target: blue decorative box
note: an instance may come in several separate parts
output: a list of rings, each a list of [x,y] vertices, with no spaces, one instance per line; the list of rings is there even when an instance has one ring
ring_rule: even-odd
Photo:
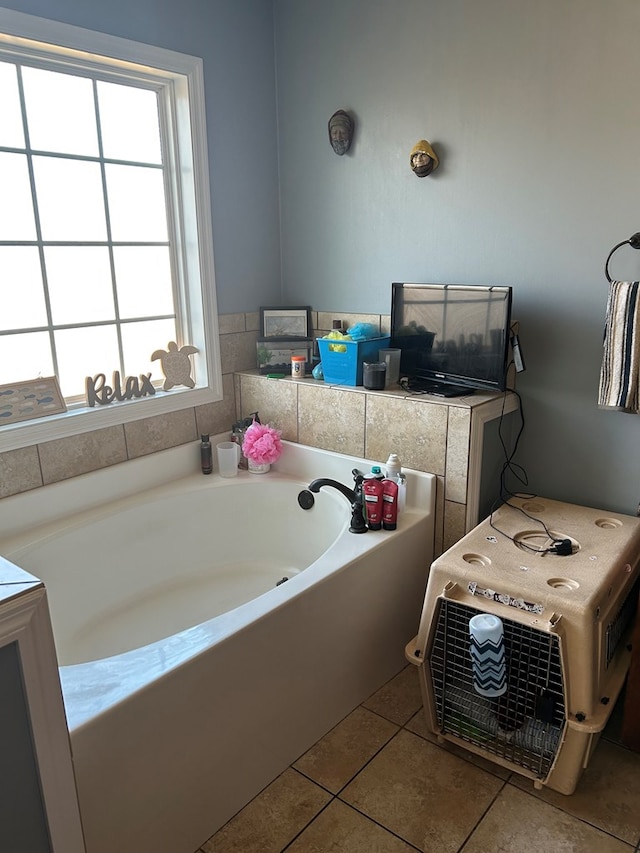
[[[363,361],[379,361],[378,353],[380,349],[388,348],[390,344],[390,337],[386,336],[362,341],[344,341],[333,339],[317,338],[325,383],[354,386],[362,385],[363,379]],[[335,351],[336,347],[345,348],[344,351]]]

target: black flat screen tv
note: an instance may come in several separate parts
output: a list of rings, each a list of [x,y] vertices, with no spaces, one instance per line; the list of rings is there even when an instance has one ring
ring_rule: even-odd
[[[476,389],[498,392],[506,390],[511,318],[512,288],[507,286],[401,283],[392,283],[391,330],[390,347],[401,349],[400,376],[408,378],[410,390],[424,391],[450,397],[471,393]]]

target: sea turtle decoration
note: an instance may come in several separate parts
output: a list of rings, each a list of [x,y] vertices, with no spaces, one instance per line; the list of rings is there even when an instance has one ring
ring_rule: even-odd
[[[191,363],[188,355],[199,352],[197,348],[189,345],[183,346],[179,349],[175,342],[171,341],[167,344],[167,350],[155,350],[150,360],[160,359],[162,370],[165,376],[165,381],[163,385],[163,390],[168,390],[177,385],[184,385],[190,388],[194,387],[195,383],[191,376]]]

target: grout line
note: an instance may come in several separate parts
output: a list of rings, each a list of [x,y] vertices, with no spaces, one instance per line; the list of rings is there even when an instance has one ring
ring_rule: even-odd
[[[336,799],[333,795],[330,800],[308,821],[302,829],[294,835],[294,837],[279,851],[282,853],[291,847],[295,842],[328,807]]]
[[[291,765],[291,768],[295,770],[307,779],[320,787],[324,790],[331,794],[333,798],[337,798],[345,789],[373,760],[397,735],[402,729],[398,726],[398,730],[391,735],[365,762],[336,792],[332,791],[316,780],[309,776],[303,771],[296,768]],[[390,722],[387,718],[383,718],[386,722]],[[364,709],[368,711],[370,709]]]
[[[380,712],[367,707],[368,697],[358,707],[397,727],[396,731],[383,743],[374,752],[344,784],[335,792],[294,766],[295,762],[310,750],[305,750],[288,768],[327,793],[330,797],[326,804],[281,849],[280,853],[290,849],[293,844],[328,807],[337,800],[360,815],[369,822],[375,824],[388,833],[397,838],[413,850],[420,851],[417,847],[382,823],[343,798],[344,791],[386,747],[403,731],[444,750],[453,756],[460,758],[472,766],[477,766],[471,760],[472,754],[465,755],[463,750],[459,753],[447,749],[448,742],[437,743],[408,728],[409,723],[421,712],[425,713],[422,704],[404,723],[400,723]],[[482,767],[481,769],[497,778],[502,783],[489,804],[478,819],[456,852],[462,853],[478,828],[507,786],[511,787],[528,797],[534,797],[538,800],[612,838],[628,847],[630,853],[640,853],[640,836],[635,846],[597,825],[564,809],[559,805],[547,801],[535,790],[527,791],[514,784],[514,779],[518,779],[522,776],[513,770],[505,780],[497,774],[500,766],[486,758],[489,768]],[[389,678],[388,685],[398,675]],[[346,719],[347,715],[334,728]],[[205,853],[199,848],[198,853]]]
[[[497,799],[504,790],[507,784],[507,780],[503,780],[502,786],[497,790],[495,795],[466,837],[458,849],[457,853],[463,853],[464,848],[471,839],[474,834],[487,815],[488,813],[495,803]]]
[[[39,471],[40,473],[41,487],[45,485],[44,474],[42,464],[41,454],[40,449],[40,444],[35,445]]]
[[[289,849],[302,834],[304,832],[309,828],[316,818],[318,818],[331,804],[335,800],[335,796],[332,795],[330,800],[328,800],[320,810],[309,820],[305,824],[300,831],[295,834],[280,850],[280,853],[284,853],[284,851]],[[305,779],[309,779],[309,777],[297,770],[292,766],[288,769],[293,770]],[[318,785],[324,791],[328,790],[322,785]],[[313,778],[309,781],[313,782]],[[326,793],[331,793],[331,790]],[[314,784],[318,784],[316,781]]]
[[[566,815],[572,819],[576,820],[621,843],[631,846],[633,842],[629,843],[614,833],[591,821],[572,812],[568,808],[564,808],[561,804],[547,800],[538,793],[535,789],[532,791],[527,791],[514,784],[510,779],[506,784],[525,795],[534,797],[539,801],[549,806],[559,812]],[[566,795],[567,803],[572,795]],[[524,778],[517,774],[511,773],[518,778]],[[638,846],[640,849],[640,840]]]

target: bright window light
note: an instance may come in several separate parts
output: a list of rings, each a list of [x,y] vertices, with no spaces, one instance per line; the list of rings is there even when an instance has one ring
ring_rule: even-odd
[[[69,411],[36,421],[0,425],[2,450],[221,399],[221,394],[203,90],[202,61],[196,58],[0,9],[0,220],[0,386],[56,374]],[[103,372],[109,381],[114,370],[124,377],[149,373],[158,393],[117,405],[86,408],[85,379]],[[197,347],[191,373],[196,388],[179,387],[164,393],[160,361],[150,361],[153,351],[166,349],[169,342]]]

